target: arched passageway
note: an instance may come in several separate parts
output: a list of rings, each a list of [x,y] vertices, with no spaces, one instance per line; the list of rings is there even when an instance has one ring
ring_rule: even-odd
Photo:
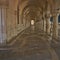
[[[54,0],[37,0],[39,1],[35,0],[0,0],[0,44],[1,42],[0,47],[0,59],[3,60],[1,59],[6,60],[4,59],[11,60],[9,59],[13,60],[17,59],[15,60],[60,60],[60,46],[59,48],[60,44],[60,32],[59,34],[60,28],[59,24],[60,20],[60,7],[59,9],[60,5],[60,1],[56,0],[58,1]]]

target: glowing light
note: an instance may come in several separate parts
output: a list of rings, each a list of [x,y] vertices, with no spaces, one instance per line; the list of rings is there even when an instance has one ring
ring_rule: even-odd
[[[31,20],[31,25],[34,25],[34,20]]]

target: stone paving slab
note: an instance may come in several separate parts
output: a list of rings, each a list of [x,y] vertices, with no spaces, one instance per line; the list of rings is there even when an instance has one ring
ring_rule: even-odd
[[[60,47],[56,48],[52,47],[52,45],[50,44],[52,44],[50,40],[51,37],[47,35],[46,36],[46,32],[45,34],[42,30],[37,29],[39,28],[34,29],[34,30],[33,32],[31,28],[28,28],[28,29],[24,31],[24,33],[20,36],[19,37],[16,42],[12,45],[10,50],[6,51],[7,50],[3,51],[4,50],[0,51],[0,60],[59,60],[60,54],[60,50],[59,52],[60,48]]]

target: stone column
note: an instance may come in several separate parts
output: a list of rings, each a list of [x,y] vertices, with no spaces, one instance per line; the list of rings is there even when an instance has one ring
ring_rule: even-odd
[[[46,32],[46,23],[45,12],[43,12],[43,31]]]
[[[47,17],[46,20],[46,33],[49,34],[50,34],[50,17]]]
[[[53,17],[53,38],[57,39],[58,37],[58,14],[54,14]]]
[[[45,33],[46,31],[46,20],[44,18],[43,23],[43,29]]]
[[[5,25],[6,19],[6,14],[5,16],[6,12],[6,9],[2,7],[0,9],[0,44],[5,44],[6,42],[6,23]]]

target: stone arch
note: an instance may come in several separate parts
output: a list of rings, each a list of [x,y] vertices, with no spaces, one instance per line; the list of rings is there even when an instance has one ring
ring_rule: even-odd
[[[22,15],[21,13],[22,19],[24,14],[24,13],[28,11],[30,10],[28,9],[32,6],[31,5],[27,5],[27,7],[26,5],[22,11]],[[37,7],[38,9],[37,10],[41,12],[41,11],[40,7]],[[36,7],[35,7],[35,8],[36,8]]]
[[[23,2],[19,0],[18,0],[17,9],[17,15],[18,25],[19,23],[19,19],[20,21],[19,16],[19,14],[22,22],[23,22],[22,20],[22,16],[21,18],[22,15],[21,15],[22,11],[27,3],[28,3],[28,0],[24,0],[26,1],[22,0],[24,1]],[[21,7],[22,5],[22,9]],[[21,9],[20,10],[20,8],[21,8]],[[23,23],[22,23],[22,24],[23,24]]]

